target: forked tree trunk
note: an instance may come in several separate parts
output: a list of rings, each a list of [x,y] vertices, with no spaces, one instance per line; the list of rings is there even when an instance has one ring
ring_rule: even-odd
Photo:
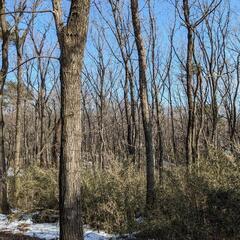
[[[61,53],[60,58],[60,71],[61,93],[61,112],[62,130],[60,156],[60,171],[59,175],[60,193],[60,240],[83,240],[83,233],[81,207],[81,193],[80,189],[81,175],[81,134],[81,84],[80,77],[82,66],[83,57],[87,33],[88,20],[90,4],[90,0],[72,0],[71,3],[70,11],[66,25],[64,26],[62,19],[61,1],[57,0],[52,0],[54,13]]]

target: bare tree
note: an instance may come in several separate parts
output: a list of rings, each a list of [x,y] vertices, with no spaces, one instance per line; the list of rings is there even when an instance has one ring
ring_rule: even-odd
[[[185,69],[186,71],[186,90],[188,102],[188,121],[187,125],[186,148],[186,163],[189,168],[195,161],[195,151],[196,151],[194,143],[195,135],[195,109],[194,92],[196,93],[196,88],[194,91],[193,83],[194,72],[193,59],[195,50],[194,46],[195,40],[195,31],[199,24],[201,24],[206,18],[211,13],[220,5],[221,1],[213,0],[210,2],[209,6],[205,7],[203,12],[201,14],[196,20],[192,20],[191,17],[192,15],[189,0],[182,0],[182,7],[184,16],[183,20],[187,31],[187,53]]]
[[[138,0],[131,0],[131,4],[132,20],[134,31],[135,39],[138,53],[139,71],[140,100],[142,115],[143,126],[144,130],[145,142],[146,151],[147,179],[147,190],[146,203],[147,209],[151,209],[153,207],[155,196],[155,191],[154,168],[154,155],[153,150],[152,129],[152,125],[150,117],[148,98],[147,82],[146,73],[146,56],[144,44],[141,34],[141,25],[139,17]]]
[[[9,206],[7,198],[7,190],[6,173],[7,175],[6,168],[6,161],[5,157],[4,140],[4,126],[3,105],[3,93],[9,64],[8,61],[8,47],[9,43],[10,31],[8,24],[5,17],[6,17],[5,12],[5,2],[6,1],[2,0],[0,2],[0,18],[1,20],[0,25],[1,29],[2,51],[2,66],[0,72],[0,211],[3,213],[8,213],[9,211]]]
[[[60,191],[60,239],[65,240],[70,240],[83,239],[82,217],[81,208],[81,193],[80,189],[81,175],[81,117],[81,86],[80,77],[84,51],[87,34],[88,20],[90,4],[90,0],[72,0],[70,10],[66,24],[64,24],[62,17],[61,0],[52,0],[54,16],[61,53],[60,56],[60,72],[61,94],[61,117],[62,127],[61,138],[60,171],[59,177]]]
[[[19,171],[23,163],[21,156],[21,145],[22,141],[23,117],[23,94],[24,90],[23,75],[23,66],[21,65],[23,61],[23,52],[24,46],[27,36],[29,32],[31,23],[35,15],[32,15],[26,25],[26,28],[22,30],[20,26],[23,16],[22,12],[25,7],[26,1],[22,2],[16,3],[14,7],[14,11],[19,11],[19,13],[14,13],[13,17],[14,19],[14,40],[17,56],[17,85],[16,108],[16,119],[15,140],[15,144],[14,169],[14,175],[13,191],[12,189],[13,195],[13,202],[15,202],[16,186],[16,178]],[[33,11],[37,4],[38,3],[33,3]]]

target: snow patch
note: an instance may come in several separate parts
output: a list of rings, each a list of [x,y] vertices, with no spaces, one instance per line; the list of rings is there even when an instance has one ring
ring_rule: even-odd
[[[40,239],[47,240],[53,240],[58,239],[59,233],[59,224],[57,223],[49,223],[37,224],[33,223],[30,216],[26,219],[18,221],[17,220],[13,221],[9,221],[6,215],[0,214],[0,232],[9,232],[15,234],[20,233],[28,236],[42,238]],[[85,240],[109,240],[112,236],[103,232],[99,232],[88,229],[84,229],[84,232]]]

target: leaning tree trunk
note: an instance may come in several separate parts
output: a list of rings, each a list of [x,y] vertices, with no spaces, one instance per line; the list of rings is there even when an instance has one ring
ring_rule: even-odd
[[[131,0],[131,5],[132,19],[136,44],[138,52],[139,70],[139,74],[140,96],[140,100],[142,115],[143,126],[145,139],[146,157],[146,164],[147,184],[146,207],[147,209],[151,209],[153,206],[155,197],[155,193],[154,164],[153,144],[152,141],[152,124],[150,118],[147,89],[146,66],[146,55],[143,40],[141,34],[141,30],[140,21],[138,13],[138,0]]]
[[[9,206],[7,196],[7,189],[6,174],[7,176],[6,169],[6,163],[4,145],[4,126],[3,105],[3,93],[6,77],[8,70],[8,52],[9,34],[10,34],[7,27],[7,23],[5,17],[5,2],[4,0],[0,0],[0,22],[2,38],[2,66],[0,72],[0,212],[3,213],[8,213],[9,211]]]
[[[81,113],[81,84],[80,77],[82,66],[83,57],[87,33],[88,20],[90,4],[90,0],[72,0],[67,23],[65,26],[62,19],[61,1],[57,0],[53,0],[54,16],[57,30],[61,53],[60,58],[60,71],[61,93],[61,120],[62,124],[60,158],[60,171],[59,175],[60,193],[60,240],[83,240],[83,233],[81,207],[81,195],[80,188],[81,177],[80,173],[81,167]]]

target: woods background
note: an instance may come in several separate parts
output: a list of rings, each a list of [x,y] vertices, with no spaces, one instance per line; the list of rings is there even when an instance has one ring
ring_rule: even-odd
[[[78,159],[76,169],[82,169],[83,220],[93,226],[115,232],[128,232],[139,228],[134,218],[145,215],[146,210],[156,212],[149,218],[150,224],[143,223],[147,233],[180,239],[189,236],[193,239],[219,239],[224,236],[239,238],[239,214],[240,102],[239,94],[240,82],[240,46],[238,2],[233,0],[189,1],[135,1],[107,0],[91,2],[89,28],[81,76],[81,87],[69,84],[68,66],[59,73],[59,66],[73,59],[76,64],[83,54],[83,49],[67,48],[58,28],[56,34],[51,2],[38,0],[21,0],[17,1],[0,1],[2,60],[0,79],[0,149],[2,189],[2,211],[7,211],[9,206],[26,210],[40,208],[58,209],[57,171],[60,159],[62,119],[60,112],[61,106],[60,75],[68,97],[65,103],[74,110],[63,117],[67,122],[81,105],[81,119],[70,120],[74,137],[68,146],[74,157]],[[63,1],[63,24],[69,24],[68,18],[70,3]],[[86,31],[78,22],[68,33],[71,39],[81,31]],[[81,158],[77,148],[70,149],[77,141],[81,146]],[[72,78],[80,72],[77,64]],[[82,18],[81,23],[88,20]]]

